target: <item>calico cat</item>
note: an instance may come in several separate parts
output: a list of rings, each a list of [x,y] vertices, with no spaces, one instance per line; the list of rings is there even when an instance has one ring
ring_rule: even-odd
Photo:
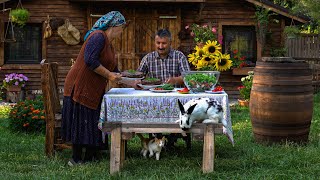
[[[160,138],[162,139],[154,138],[145,138],[141,135],[143,134],[137,134],[141,141],[142,150],[141,151],[141,155],[142,153],[145,158],[149,150],[149,157],[152,157],[154,154],[155,152],[156,156],[156,160],[159,160],[160,156],[160,153],[165,144],[165,142],[168,140],[164,137]]]

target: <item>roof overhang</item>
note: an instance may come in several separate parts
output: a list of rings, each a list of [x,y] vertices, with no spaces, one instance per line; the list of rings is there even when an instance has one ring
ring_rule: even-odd
[[[4,3],[8,1],[11,1],[9,0],[0,0],[0,3]]]
[[[264,8],[269,9],[274,12],[292,19],[303,23],[306,23],[311,19],[306,16],[299,16],[290,14],[289,10],[285,8],[275,4],[269,1],[265,0],[246,0],[246,1],[261,7]]]
[[[187,2],[185,3],[192,2],[197,2],[202,3],[200,2],[205,2],[208,0],[70,0],[68,1],[75,2],[151,2],[149,3],[156,2]]]

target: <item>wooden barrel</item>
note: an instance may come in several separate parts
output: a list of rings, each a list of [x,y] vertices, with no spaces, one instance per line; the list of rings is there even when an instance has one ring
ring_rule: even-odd
[[[309,67],[308,63],[302,61],[298,61],[288,57],[278,57],[274,58],[270,57],[263,57],[261,62],[257,62],[255,69],[252,88],[250,98],[250,114],[255,141],[264,144],[269,144],[286,141],[289,141],[301,143],[307,143],[313,111],[313,100],[312,77],[311,69]]]

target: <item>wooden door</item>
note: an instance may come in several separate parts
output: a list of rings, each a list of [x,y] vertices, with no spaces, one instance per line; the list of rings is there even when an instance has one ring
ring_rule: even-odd
[[[126,20],[130,22],[127,28],[125,29],[120,38],[116,39],[113,43],[116,51],[116,58],[118,59],[119,67],[121,71],[129,69],[137,69],[142,58],[146,54],[150,52],[155,50],[154,39],[155,34],[157,30],[163,28],[167,28],[171,31],[172,35],[172,47],[176,49],[180,46],[180,41],[178,37],[178,34],[181,28],[181,17],[180,8],[165,9],[160,7],[158,8],[145,8],[143,9],[141,8],[123,9],[119,11],[126,17]],[[92,18],[92,21],[88,21],[94,23],[98,18]]]

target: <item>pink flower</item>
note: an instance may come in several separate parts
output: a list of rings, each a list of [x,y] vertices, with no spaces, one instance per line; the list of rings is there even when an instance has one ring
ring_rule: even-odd
[[[215,27],[212,27],[212,32],[214,33],[218,32],[217,31]]]
[[[187,25],[186,24],[185,29],[189,29],[189,25]]]
[[[194,32],[191,32],[190,34],[193,38],[195,36]]]
[[[206,24],[201,27],[206,28],[209,26]]]

